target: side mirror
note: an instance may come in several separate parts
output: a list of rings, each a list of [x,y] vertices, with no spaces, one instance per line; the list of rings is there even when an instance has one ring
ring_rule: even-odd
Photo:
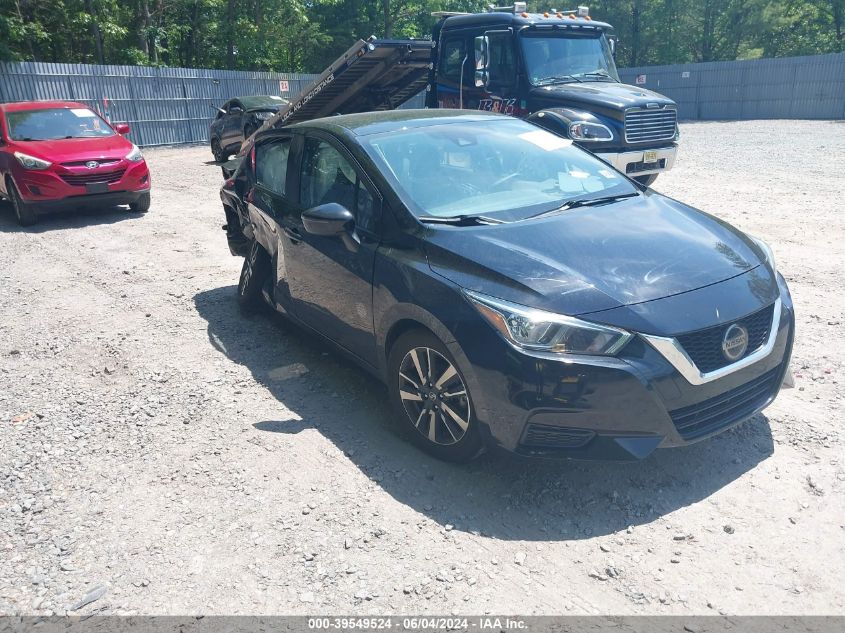
[[[475,87],[485,87],[489,84],[490,78],[489,68],[490,64],[490,41],[488,36],[479,36],[474,39],[475,61],[475,66],[474,81]]]
[[[119,134],[124,136],[129,134],[131,130],[129,124],[125,123],[117,123],[114,127],[115,131]]]
[[[476,71],[481,71],[489,69],[489,36],[479,36],[474,38],[475,62],[475,67]]]
[[[608,39],[608,43],[610,48],[611,53],[615,60],[617,44],[617,39],[616,37],[612,37]]]
[[[354,223],[354,218],[351,212],[345,207],[337,203],[326,203],[304,211],[301,216],[305,230],[311,234],[321,236],[335,236],[346,234]]]

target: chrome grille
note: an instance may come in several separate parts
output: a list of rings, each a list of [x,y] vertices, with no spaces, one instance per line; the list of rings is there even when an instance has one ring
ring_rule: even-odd
[[[630,109],[625,112],[624,130],[626,142],[632,143],[662,141],[673,140],[675,135],[677,118],[677,110],[671,106],[657,109]]]
[[[707,373],[724,367],[735,361],[727,360],[722,353],[722,341],[726,331],[734,322],[729,322],[721,325],[700,330],[678,336],[677,339],[687,354],[701,372]],[[745,356],[750,355],[766,344],[770,334],[774,313],[774,304],[762,309],[735,321],[746,328],[748,332],[748,344]]]

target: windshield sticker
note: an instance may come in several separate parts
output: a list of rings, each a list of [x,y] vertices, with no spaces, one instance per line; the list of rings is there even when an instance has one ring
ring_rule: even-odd
[[[97,116],[93,112],[85,108],[73,108],[69,110],[76,116],[82,118],[90,118]]]
[[[563,148],[568,147],[573,144],[571,140],[562,138],[543,130],[539,130],[525,133],[519,135],[520,138],[533,144],[547,151],[554,151]]]

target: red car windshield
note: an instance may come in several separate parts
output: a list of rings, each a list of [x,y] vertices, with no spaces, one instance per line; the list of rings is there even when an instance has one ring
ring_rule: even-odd
[[[10,112],[6,114],[9,137],[13,140],[22,141],[33,141],[78,138],[107,137],[115,134],[111,127],[100,117],[88,108],[50,108],[44,109]]]

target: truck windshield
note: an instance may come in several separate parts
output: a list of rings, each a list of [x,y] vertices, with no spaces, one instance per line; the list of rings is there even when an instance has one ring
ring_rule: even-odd
[[[609,44],[603,34],[587,36],[583,35],[557,34],[530,32],[522,35],[521,40],[522,49],[529,78],[532,84],[541,85],[562,82],[595,81],[619,81]]]
[[[419,216],[453,217],[498,214],[499,221],[518,220],[559,207],[573,200],[587,200],[602,197],[636,194],[636,189],[626,178],[568,140],[525,122],[504,117],[492,117],[482,121],[437,123],[417,129],[399,130],[363,137],[362,145],[412,212]]]

